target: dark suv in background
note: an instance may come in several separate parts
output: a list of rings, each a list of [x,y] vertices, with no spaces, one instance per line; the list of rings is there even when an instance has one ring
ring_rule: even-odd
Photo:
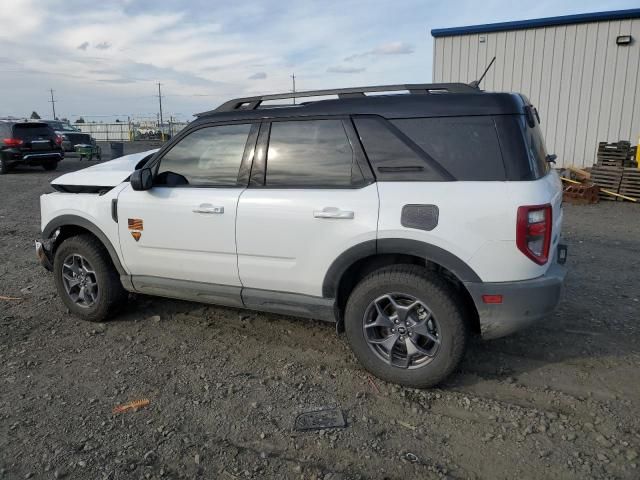
[[[59,161],[64,158],[64,151],[62,147],[62,140],[48,124],[31,122],[0,121],[0,174],[8,173],[11,168],[16,165],[42,166],[46,170],[55,170]]]
[[[95,145],[95,141],[90,134],[84,133],[79,129],[66,122],[58,120],[39,120],[39,122],[47,124],[52,127],[57,135],[61,136],[62,140],[62,146],[66,152],[75,152],[75,146],[79,144]]]

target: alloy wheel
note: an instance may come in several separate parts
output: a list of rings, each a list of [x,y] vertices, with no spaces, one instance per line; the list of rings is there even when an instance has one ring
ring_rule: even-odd
[[[389,365],[405,369],[416,369],[430,363],[437,354],[441,343],[440,333],[437,322],[433,314],[426,304],[415,297],[404,293],[387,293],[373,300],[366,309],[363,320],[363,328],[364,336],[369,346],[377,356]]]

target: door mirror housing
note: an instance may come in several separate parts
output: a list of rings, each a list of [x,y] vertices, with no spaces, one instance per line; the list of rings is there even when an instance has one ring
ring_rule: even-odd
[[[148,190],[152,188],[153,184],[153,177],[152,172],[150,168],[142,168],[133,172],[130,178],[130,182],[133,190],[140,191]]]

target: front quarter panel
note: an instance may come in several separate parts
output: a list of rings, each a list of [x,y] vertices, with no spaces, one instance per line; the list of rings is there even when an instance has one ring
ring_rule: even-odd
[[[118,194],[127,184],[123,183],[110,190],[102,195],[90,193],[68,193],[56,192],[45,194],[40,196],[41,216],[41,230],[46,235],[51,235],[54,231],[49,231],[52,225],[63,226],[64,222],[60,225],[56,220],[64,216],[70,216],[79,217],[93,224],[111,243],[119,258],[120,263],[124,265],[121,260],[118,233],[118,225],[113,219],[111,213],[111,206],[112,200],[117,198]]]

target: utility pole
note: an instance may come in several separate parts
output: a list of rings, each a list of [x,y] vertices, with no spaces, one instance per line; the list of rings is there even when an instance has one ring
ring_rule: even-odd
[[[292,90],[293,94],[293,103],[295,106],[296,102],[295,96],[296,90],[295,77],[295,73],[291,75],[293,88]]]
[[[53,116],[54,121],[56,118],[55,106],[54,91],[53,89],[50,89],[51,97],[50,103],[52,104]]]
[[[161,140],[164,141],[163,120],[162,104],[161,83],[158,83],[158,90],[159,108],[160,124]]]

